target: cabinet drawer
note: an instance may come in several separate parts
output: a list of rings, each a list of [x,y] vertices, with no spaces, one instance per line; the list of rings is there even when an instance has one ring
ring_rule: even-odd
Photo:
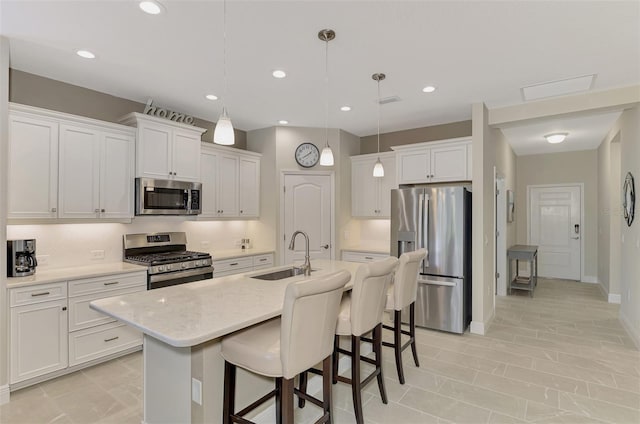
[[[249,272],[253,270],[253,268],[243,268],[241,269],[233,269],[225,271],[217,272],[213,272],[213,278],[222,277],[231,275],[240,274],[247,272]]]
[[[146,271],[139,272],[113,275],[101,277],[74,280],[69,282],[69,297],[79,296],[88,294],[97,293],[123,288],[138,286],[146,286]]]
[[[66,299],[67,295],[67,282],[63,282],[11,289],[10,290],[10,307],[39,303],[47,301],[62,299]]]
[[[117,323],[107,323],[99,326],[77,331],[69,334],[69,366],[72,366],[108,355],[130,348],[142,345],[142,333],[125,324]]]
[[[390,256],[386,254],[373,253],[355,252],[349,251],[342,251],[342,261],[356,262],[367,263],[385,259]]]
[[[254,268],[259,267],[272,266],[273,264],[274,259],[273,254],[269,253],[271,254],[258,255],[253,257],[253,264]]]
[[[214,276],[217,276],[219,273],[236,270],[245,270],[253,268],[253,257],[244,257],[242,258],[229,259],[227,260],[213,261],[214,272]]]
[[[109,291],[104,293],[92,294],[75,297],[69,299],[69,316],[68,329],[70,332],[103,324],[115,321],[114,319],[97,311],[90,309],[89,304],[91,301],[107,297],[116,296],[137,292],[145,290],[145,287],[131,287],[122,289]]]

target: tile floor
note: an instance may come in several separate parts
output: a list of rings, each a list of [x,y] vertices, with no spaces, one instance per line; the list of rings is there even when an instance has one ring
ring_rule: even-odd
[[[382,405],[375,382],[368,386],[363,397],[365,417],[368,423],[597,423],[640,423],[640,355],[618,321],[618,306],[606,303],[596,285],[541,279],[533,299],[521,294],[497,299],[495,320],[485,337],[468,334],[461,336],[423,330],[418,331],[420,369],[414,366],[409,352],[405,352],[406,385],[398,384],[392,350],[384,348],[385,364],[384,372],[389,404]],[[26,423],[140,423],[142,416],[141,396],[142,382],[140,353],[136,353],[98,366],[12,393],[10,403],[0,407],[1,424]],[[345,384],[334,385],[335,423],[354,423],[350,390]],[[313,422],[314,407],[310,405],[297,412],[297,422]]]

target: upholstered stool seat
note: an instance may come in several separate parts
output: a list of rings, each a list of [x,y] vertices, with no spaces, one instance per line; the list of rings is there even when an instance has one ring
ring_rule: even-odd
[[[282,316],[227,336],[221,342],[221,354],[225,361],[223,414],[223,423],[228,424],[234,422],[251,423],[242,416],[259,406],[272,397],[276,396],[276,423],[293,423],[294,377],[322,361],[325,374],[323,381],[323,399],[319,400],[304,393],[296,393],[299,397],[312,402],[323,409],[323,414],[317,423],[331,422],[332,405],[331,400],[332,366],[331,361],[336,321],[343,289],[352,276],[345,270],[312,280],[300,281],[289,284],[286,289]],[[235,413],[235,392],[236,366],[257,374],[275,378],[275,390],[262,397],[239,412]]]

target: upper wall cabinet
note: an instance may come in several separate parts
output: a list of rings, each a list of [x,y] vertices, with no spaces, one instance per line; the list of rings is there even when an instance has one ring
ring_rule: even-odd
[[[394,152],[388,152],[379,154],[370,154],[351,157],[352,167],[352,216],[364,218],[390,218],[390,192],[393,188],[397,188],[396,177],[396,156]],[[384,177],[373,177],[373,168],[379,156],[383,165],[384,171]]]
[[[223,148],[217,147],[210,143],[202,143],[201,165],[202,197],[202,218],[255,218],[259,216],[260,170],[260,154],[232,148]]]
[[[185,124],[177,123],[164,119],[138,113],[132,113],[123,117],[120,122],[124,124],[137,127],[136,150],[136,176],[160,179],[173,179],[183,181],[200,181],[200,167],[201,135],[207,130]]]
[[[11,103],[9,119],[9,219],[54,219],[58,218],[87,219],[127,219],[132,217],[132,189],[134,142],[134,129],[125,126]]]
[[[396,151],[398,184],[436,183],[441,182],[464,181],[471,180],[471,137],[453,139],[391,147]]]

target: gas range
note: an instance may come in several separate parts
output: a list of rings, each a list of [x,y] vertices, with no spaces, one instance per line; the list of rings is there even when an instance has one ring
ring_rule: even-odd
[[[213,270],[211,254],[186,250],[186,234],[182,232],[169,232],[167,233],[139,234],[130,234],[124,235],[124,261],[131,263],[147,266],[148,282],[148,289],[153,289],[211,278]]]

